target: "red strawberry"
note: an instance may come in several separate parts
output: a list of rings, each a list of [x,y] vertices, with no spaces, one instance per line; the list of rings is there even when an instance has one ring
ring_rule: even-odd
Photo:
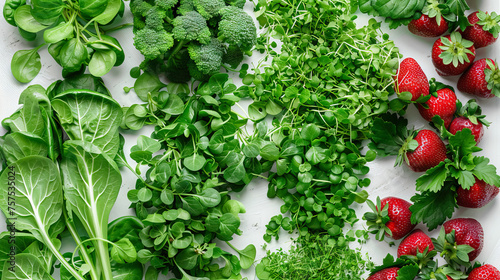
[[[432,61],[438,74],[442,76],[447,76],[458,75],[462,73],[471,65],[475,58],[475,48],[472,42],[464,39],[461,36],[459,32],[454,32],[449,35],[442,37],[435,41],[432,50]]]
[[[477,143],[479,143],[484,133],[484,129],[482,123],[478,121],[475,125],[469,118],[463,117],[456,117],[452,122],[449,128],[450,134],[451,132],[454,136],[458,131],[460,131],[465,128],[467,128],[471,130],[473,135],[476,142]]]
[[[446,20],[441,16],[437,17],[430,17],[427,15],[423,14],[419,19],[413,20],[409,23],[408,28],[410,32],[419,36],[426,37],[437,37],[443,35],[448,29],[448,24]]]
[[[452,121],[454,115],[456,111],[456,106],[457,98],[455,94],[452,89],[446,88],[442,88],[433,93],[429,100],[425,104],[427,108],[426,108],[421,104],[417,104],[417,106],[421,116],[426,120],[430,122],[434,116],[440,116],[443,120],[446,128],[448,128]]]
[[[434,246],[430,237],[425,234],[422,230],[416,229],[406,237],[405,237],[398,247],[397,254],[398,258],[404,255],[408,255],[417,256],[417,251],[422,254],[428,248],[428,252],[434,250]]]
[[[394,197],[387,197],[381,200],[377,196],[377,205],[368,200],[367,203],[373,212],[368,212],[364,214],[363,219],[367,220],[368,229],[371,233],[375,233],[378,240],[383,240],[384,235],[392,238],[396,240],[403,238],[406,235],[416,226],[411,223],[411,213],[409,208],[412,204],[405,200]]]
[[[422,69],[415,59],[411,58],[405,58],[400,64],[398,74],[396,80],[396,91],[398,94],[402,92],[410,92],[412,96],[411,100],[413,101],[417,100],[420,96],[429,94],[429,84],[426,76]]]
[[[475,183],[467,190],[460,186],[457,190],[457,203],[459,206],[471,208],[480,208],[484,206],[497,196],[499,192],[499,188],[495,186],[488,184],[481,180],[475,177]]]
[[[366,279],[367,280],[396,280],[396,278],[398,275],[399,267],[392,267],[390,268],[386,268],[375,273]]]
[[[473,42],[476,49],[480,48],[485,47],[492,44],[497,40],[500,29],[499,22],[500,22],[500,18],[494,11],[490,16],[486,12],[478,11],[473,13],[468,16],[468,20],[471,25],[466,28],[463,32],[461,31],[463,38],[464,38]]]
[[[479,267],[473,269],[468,276],[467,280],[500,280],[500,271],[496,268],[490,264],[486,264]]]
[[[446,147],[442,140],[434,131],[424,129],[419,131],[415,137],[409,141],[415,140],[419,146],[413,149],[409,149],[406,153],[406,161],[410,168],[411,169],[416,172],[423,172],[437,165],[442,161],[446,160]],[[415,145],[408,142],[407,146]]]
[[[494,96],[500,96],[500,70],[493,60],[484,58],[473,63],[471,67],[464,73],[463,73],[458,82],[458,89],[463,92],[484,98],[490,98]]]
[[[446,234],[448,234],[455,230],[455,244],[450,244],[456,249],[456,245],[461,245],[463,244],[471,246],[474,250],[468,253],[469,258],[469,262],[475,260],[482,250],[483,246],[484,232],[482,227],[480,223],[476,220],[472,218],[458,218],[449,220],[442,225],[444,229]]]

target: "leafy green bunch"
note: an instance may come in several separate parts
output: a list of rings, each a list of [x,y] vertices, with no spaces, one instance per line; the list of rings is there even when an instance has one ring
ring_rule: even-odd
[[[139,262],[150,262],[152,274],[172,272],[178,277],[192,279],[233,279],[240,277],[240,270],[249,268],[253,263],[257,251],[252,244],[240,251],[229,243],[234,234],[241,234],[239,214],[245,212],[244,206],[239,202],[230,198],[229,192],[241,190],[253,178],[272,166],[259,158],[259,148],[248,142],[253,136],[247,136],[244,127],[248,121],[239,117],[232,108],[240,98],[234,95],[236,87],[228,78],[228,74],[217,74],[191,90],[186,84],[161,84],[156,76],[144,72],[133,87],[140,96],[145,97],[146,103],[133,105],[126,110],[123,126],[135,129],[148,124],[154,124],[154,131],[150,137],[140,136],[136,145],[131,148],[130,157],[137,162],[137,168],[129,167],[138,177],[136,188],[128,192],[128,196],[137,215],[146,226],[139,235],[145,248],[139,252]],[[215,243],[216,239],[226,242],[239,254],[239,258],[221,248]],[[143,87],[157,85],[148,89],[146,95]],[[141,175],[142,167],[147,167],[145,174]]]
[[[276,171],[269,173],[269,197],[279,197],[285,202],[280,211],[286,216],[276,215],[268,225],[264,239],[270,241],[274,235],[277,239],[280,229],[291,231],[299,230],[304,237],[313,232],[328,233],[332,242],[337,242],[341,245],[355,239],[355,233],[348,231],[344,237],[343,229],[347,225],[352,225],[357,219],[352,206],[355,201],[363,202],[367,195],[365,191],[358,192],[358,188],[369,186],[369,180],[361,178],[370,170],[365,164],[375,158],[373,153],[361,154],[361,141],[366,139],[374,116],[388,111],[388,98],[392,93],[392,77],[395,73],[399,56],[398,50],[388,36],[380,32],[380,24],[372,19],[366,27],[356,28],[352,14],[357,8],[356,3],[348,1],[292,1],[286,4],[280,1],[260,1],[257,5],[257,18],[266,31],[258,40],[257,49],[265,53],[268,63],[255,69],[255,73],[246,75],[243,79],[244,86],[239,89],[241,95],[251,97],[254,102],[248,107],[249,115],[252,120],[259,122],[257,128],[262,138],[270,142],[273,151],[269,160],[276,163]],[[267,115],[272,117],[272,127],[259,129]],[[272,41],[273,37],[282,42],[280,51],[275,50],[277,43]],[[357,237],[364,236],[363,232],[358,232]]]
[[[18,27],[20,34],[29,41],[34,41],[38,33],[43,33],[43,43],[33,49],[17,51],[12,58],[11,69],[14,76],[20,82],[27,83],[37,76],[41,68],[39,49],[47,45],[51,56],[63,69],[63,76],[76,72],[83,73],[88,65],[90,73],[97,77],[101,77],[110,71],[113,66],[117,66],[123,63],[125,56],[122,48],[116,39],[106,34],[105,28],[117,18],[122,16],[124,11],[124,4],[122,0],[34,0],[27,3],[23,0],[6,0],[4,7],[4,16],[8,23]]]
[[[9,254],[0,255],[0,263],[3,269],[2,279],[52,279],[55,261],[60,262],[60,279],[96,280],[105,279],[142,279],[143,267],[136,260],[138,250],[142,249],[142,244],[133,240],[145,226],[135,217],[123,217],[108,224],[108,218],[121,186],[121,177],[115,158],[121,148],[120,138],[118,129],[122,118],[121,106],[111,98],[101,79],[86,75],[78,75],[64,81],[57,81],[46,90],[40,85],[31,86],[21,93],[19,101],[23,106],[9,117],[3,120],[2,124],[9,132],[0,138],[3,171],[0,176],[0,208],[7,218],[11,218],[16,254],[15,268],[10,269]],[[61,253],[62,235],[71,237],[77,246],[74,252]],[[1,250],[9,250],[12,236],[4,233],[0,237]]]
[[[373,263],[370,261],[357,250],[350,250],[350,248],[333,245],[328,242],[329,237],[324,235],[315,235],[308,237],[301,237],[293,243],[292,247],[287,253],[280,249],[276,252],[267,251],[267,255],[256,267],[256,275],[260,280],[275,279],[341,279],[364,279],[363,274],[369,269],[373,268]]]
[[[237,68],[244,58],[244,54],[249,54],[256,41],[256,28],[250,15],[242,10],[246,0],[131,0],[130,7],[134,17],[134,46],[145,56],[145,61],[141,64],[141,68],[147,71],[164,72],[171,82],[181,83],[189,81],[192,77],[197,80],[208,80],[209,76],[219,72],[221,67],[228,65],[233,68]]]
[[[470,8],[465,0],[391,0],[387,1],[379,0],[359,0],[359,8],[362,13],[366,13],[373,16],[379,16],[384,17],[390,28],[394,29],[402,25],[408,25],[412,20],[416,20],[420,18],[423,13],[431,18],[435,18],[439,23],[443,17],[450,25],[449,30],[454,30],[458,25],[463,30],[470,25],[465,14]]]

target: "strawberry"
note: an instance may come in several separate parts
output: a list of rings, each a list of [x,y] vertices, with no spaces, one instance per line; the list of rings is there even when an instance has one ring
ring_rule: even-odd
[[[412,95],[411,101],[417,100],[420,96],[424,95],[425,96],[429,94],[429,84],[426,76],[422,69],[415,59],[411,58],[405,58],[400,64],[397,77],[396,78],[396,91],[398,94],[402,92],[410,92]]]
[[[482,111],[481,108],[474,99],[470,99],[464,107],[460,102],[457,102],[457,116],[452,122],[449,128],[449,132],[454,135],[459,131],[465,128],[470,129],[474,138],[477,144],[479,143],[484,133],[484,126],[488,127],[491,123],[485,120],[485,115],[481,115]]]
[[[375,273],[366,279],[367,280],[396,280],[396,278],[398,275],[399,267],[389,267],[391,268],[386,268],[379,271]]]
[[[397,254],[398,258],[405,255],[417,256],[417,252],[420,253],[428,252],[434,250],[434,246],[430,237],[425,234],[422,230],[416,229],[407,236],[399,245],[397,250]]]
[[[500,28],[499,21],[500,23],[500,17],[494,12],[490,15],[485,12],[480,11],[476,11],[468,16],[468,20],[471,25],[467,27],[464,31],[461,31],[462,37],[473,42],[476,49],[480,48],[485,47],[494,43],[497,39],[499,34]]]
[[[444,122],[445,127],[448,128],[452,121],[456,110],[457,98],[452,88],[446,86],[446,85],[437,82],[433,79],[430,81],[432,90],[431,91],[431,96],[429,100],[422,104],[417,104],[417,107],[421,116],[426,120],[430,122],[434,116],[439,116]]]
[[[449,220],[443,224],[438,239],[433,239],[435,247],[445,259],[454,269],[458,269],[462,266],[470,267],[471,263],[470,262],[477,258],[483,247],[484,232],[480,223],[476,220],[472,218],[457,218],[455,219]]]
[[[412,204],[403,199],[394,197],[387,197],[381,200],[377,196],[377,205],[367,199],[367,203],[373,212],[366,212],[363,217],[367,222],[369,232],[376,234],[377,240],[383,240],[385,236],[390,237],[396,240],[403,238],[406,235],[416,226],[411,223],[411,213],[409,208]]]
[[[460,91],[483,98],[490,98],[494,96],[500,96],[500,70],[497,64],[493,60],[484,58],[473,63],[471,67],[460,76],[457,87]]]
[[[436,40],[432,48],[432,61],[438,74],[442,76],[449,76],[458,75],[462,73],[471,65],[475,58],[475,47],[471,41],[463,39],[459,32],[454,32],[449,35],[440,38]]]
[[[444,143],[438,135],[433,131],[424,129],[419,131],[413,139],[417,142],[418,146],[411,151],[411,147],[406,153],[407,163],[410,168],[411,169],[416,172],[423,172],[437,165],[442,161],[446,160],[446,147]],[[407,145],[412,147],[412,144]]]
[[[431,17],[422,13],[421,18],[412,20],[408,25],[408,28],[410,32],[419,36],[426,37],[437,37],[443,35],[448,29],[448,24],[446,20],[442,17]]]
[[[500,271],[496,268],[490,264],[486,264],[479,267],[473,269],[470,273],[467,279],[470,280],[500,280]]]
[[[456,199],[459,206],[470,208],[480,208],[484,206],[497,196],[499,192],[499,188],[495,186],[489,184],[475,177],[475,182],[469,189],[465,189],[460,186],[457,190],[457,195]]]

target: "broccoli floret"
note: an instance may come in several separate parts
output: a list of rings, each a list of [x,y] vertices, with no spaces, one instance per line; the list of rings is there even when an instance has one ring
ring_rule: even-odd
[[[209,44],[203,45],[192,43],[188,46],[188,50],[190,57],[195,63],[199,71],[204,74],[208,74],[219,71],[222,64],[222,57],[224,53],[224,48],[219,40],[213,37]]]
[[[173,28],[172,32],[175,39],[181,41],[185,40],[189,41],[196,40],[203,44],[208,44],[211,39],[211,33],[206,21],[198,12],[194,11],[190,11],[184,15],[176,17],[173,21]]]
[[[188,12],[193,11],[195,10],[193,0],[180,0],[180,5],[177,10],[178,13],[182,15],[186,15]]]
[[[139,30],[135,33],[134,42],[134,46],[144,55],[146,59],[154,59],[168,51],[173,45],[174,41],[172,35],[164,30],[154,30],[146,27],[146,28]]]
[[[242,61],[244,57],[244,55],[242,51],[236,46],[232,45],[230,45],[223,56],[223,63],[228,64],[233,68],[237,68]]]
[[[246,2],[246,0],[225,0],[225,3],[228,5],[234,6],[239,8],[243,9],[244,6]]]
[[[251,17],[241,9],[233,6],[227,6],[219,10],[222,18],[219,24],[219,39],[228,44],[238,46],[243,51],[248,51],[252,49],[255,44],[257,35],[256,34],[256,28]]]
[[[143,17],[141,16],[134,16],[133,19],[133,29],[135,33],[138,30],[143,29],[146,25],[146,24]]]
[[[161,30],[165,28],[163,28],[164,20],[166,17],[166,12],[162,8],[155,6],[148,11],[145,17],[145,23],[146,27],[155,30]]]
[[[194,79],[198,81],[208,81],[212,73],[210,74],[205,74],[200,71],[194,61],[190,60],[187,65],[187,68],[189,72],[189,75]]]
[[[138,16],[145,16],[147,13],[152,7],[153,6],[146,1],[144,0],[131,0],[130,5],[130,9],[132,13],[135,17]]]
[[[193,3],[195,8],[204,18],[208,20],[215,16],[219,15],[219,10],[224,7],[226,6],[224,0],[193,0]]]
[[[165,10],[171,9],[173,7],[178,3],[178,0],[155,0],[155,5]]]

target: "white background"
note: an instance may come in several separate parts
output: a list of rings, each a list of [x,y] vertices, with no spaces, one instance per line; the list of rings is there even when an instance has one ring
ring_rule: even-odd
[[[267,198],[267,182],[261,179],[255,179],[244,191],[232,195],[245,205],[247,212],[241,215],[241,229],[243,234],[234,238],[233,244],[241,249],[252,242],[257,248],[257,260],[265,255],[263,236],[266,225],[271,217],[278,214],[281,203],[279,199],[272,200]],[[18,34],[17,29],[6,23],[2,16],[0,25],[0,120],[8,117],[19,108],[18,101],[19,95],[28,85],[17,82],[12,75],[10,69],[10,62],[13,55],[17,50],[34,48],[35,43],[26,41]],[[418,175],[405,166],[393,167],[394,157],[376,160],[369,164],[371,170],[368,176],[373,182],[367,189],[373,201],[376,197],[394,196],[409,200],[415,192],[415,181]],[[114,68],[103,78],[107,87],[118,102],[123,106],[129,106],[140,101],[134,93],[126,94],[122,91],[124,86],[133,86],[134,80],[129,75],[129,70],[140,63],[142,56],[133,46],[132,28],[128,28],[111,34],[118,39],[125,51],[126,58],[124,64]],[[456,211],[454,217],[471,217],[476,219],[482,224],[485,234],[485,242],[483,250],[477,261],[488,263],[500,268],[500,224],[498,216],[500,212],[500,202],[498,198],[481,209],[471,209],[461,208]],[[430,55],[434,38],[424,38],[413,35],[404,27],[394,30],[388,30],[387,25],[383,24],[384,29],[396,43],[404,57],[413,57],[418,61],[429,79],[433,77],[440,81],[455,87],[458,77],[442,78],[437,75],[431,62]],[[500,138],[500,98],[478,100],[488,120],[492,122],[491,126],[487,129],[479,146],[485,150],[478,154],[489,157],[494,165],[500,167],[500,148],[498,142]],[[47,47],[40,50],[42,65],[41,73],[29,84],[39,84],[46,88],[53,82],[61,78],[61,69],[47,52]],[[123,183],[118,199],[111,214],[110,221],[124,215],[132,215],[126,193],[134,188],[136,178],[127,170],[123,170]],[[375,263],[379,264],[387,253],[396,254],[396,246],[391,247],[385,242],[379,242],[373,239],[361,247],[363,252],[367,252]],[[479,10],[500,12],[499,0],[470,0],[471,11]],[[477,59],[488,57],[494,59],[499,58],[500,42],[477,51]],[[136,136],[142,134],[149,135],[151,128],[146,128],[138,132],[122,131],[126,138],[125,153],[127,157],[131,146],[135,144]],[[415,108],[411,107],[407,115],[411,125],[417,128],[429,127],[421,118]],[[280,247],[288,248],[291,242],[287,235],[283,234],[278,243],[274,241],[266,247],[273,250]],[[472,97],[457,91],[457,96],[464,104]],[[357,205],[358,218],[369,209],[366,205]],[[253,267],[243,273],[250,279],[256,279]],[[5,217],[0,214],[0,231],[6,230]],[[359,25],[367,22],[368,16],[361,15],[357,21]],[[125,21],[131,22],[131,16],[127,9]],[[364,222],[360,221],[356,227],[364,227]],[[438,230],[434,230],[430,235],[436,237]],[[251,13],[251,5],[247,4],[246,10]],[[6,132],[0,127],[0,136]],[[6,0],[0,0],[2,8]],[[421,224],[416,227],[426,230]]]

